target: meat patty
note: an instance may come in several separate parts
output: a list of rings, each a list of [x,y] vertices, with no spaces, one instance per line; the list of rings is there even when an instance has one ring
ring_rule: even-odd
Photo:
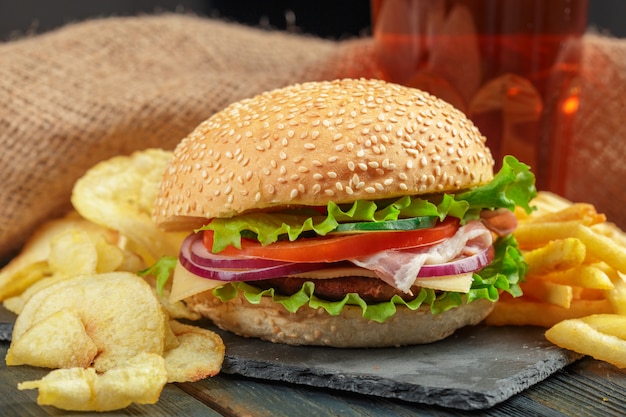
[[[325,279],[291,278],[277,278],[252,282],[248,283],[259,288],[265,289],[274,288],[277,293],[284,295],[291,295],[299,291],[304,283],[308,281],[313,282],[315,286],[314,295],[319,298],[329,301],[338,301],[344,298],[347,293],[357,293],[362,299],[368,303],[374,303],[388,301],[396,294],[406,300],[413,298],[387,284],[379,279],[364,277],[352,276],[339,278]]]

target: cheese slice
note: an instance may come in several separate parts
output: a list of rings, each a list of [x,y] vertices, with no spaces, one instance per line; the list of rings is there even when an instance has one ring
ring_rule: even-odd
[[[170,297],[170,302],[175,302],[205,291],[208,291],[218,287],[224,285],[224,281],[213,280],[200,277],[190,272],[179,263],[177,263],[174,273]],[[465,274],[427,278],[418,278],[415,283],[421,287],[444,291],[451,291],[463,293],[469,292],[473,280],[471,272]],[[291,277],[315,279],[329,279],[350,276],[362,276],[375,278],[376,274],[372,271],[363,268],[355,267],[342,267],[340,268],[330,268],[294,275]]]
[[[169,301],[173,303],[202,292],[214,289],[225,284],[223,281],[214,280],[200,277],[190,272],[179,263],[181,262],[177,262],[173,276],[172,286],[169,298]]]
[[[427,278],[419,278],[414,282],[421,287],[444,291],[449,291],[463,293],[468,293],[471,287],[473,280],[473,272],[463,274],[447,276],[442,276]]]

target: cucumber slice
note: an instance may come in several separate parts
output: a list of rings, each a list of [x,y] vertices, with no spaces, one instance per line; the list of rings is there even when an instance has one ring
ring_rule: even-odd
[[[343,223],[339,224],[336,229],[331,232],[332,234],[341,233],[357,233],[366,232],[389,231],[406,231],[434,227],[438,218],[435,216],[422,216],[397,220],[383,221],[361,222]]]

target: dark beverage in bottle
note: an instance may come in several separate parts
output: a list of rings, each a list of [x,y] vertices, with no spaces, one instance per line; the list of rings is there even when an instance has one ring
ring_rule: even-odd
[[[533,167],[539,188],[561,193],[565,176],[564,168],[571,132],[570,126],[578,105],[578,73],[580,57],[580,40],[586,28],[588,0],[372,0],[372,13],[377,65],[380,78],[422,89],[438,96],[465,112],[484,134],[498,164],[504,155],[511,154]]]

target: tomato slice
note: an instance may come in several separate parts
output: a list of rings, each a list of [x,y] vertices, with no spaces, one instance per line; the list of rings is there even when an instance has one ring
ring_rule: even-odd
[[[458,220],[454,219],[447,219],[431,228],[406,231],[377,232],[348,235],[318,237],[314,238],[302,238],[292,242],[286,241],[281,241],[264,246],[255,241],[242,239],[241,250],[230,246],[220,253],[226,256],[239,256],[254,257],[291,262],[336,262],[368,255],[390,249],[405,249],[436,244],[454,235],[459,227]],[[213,243],[213,231],[205,229],[203,239],[204,244],[209,251]]]

